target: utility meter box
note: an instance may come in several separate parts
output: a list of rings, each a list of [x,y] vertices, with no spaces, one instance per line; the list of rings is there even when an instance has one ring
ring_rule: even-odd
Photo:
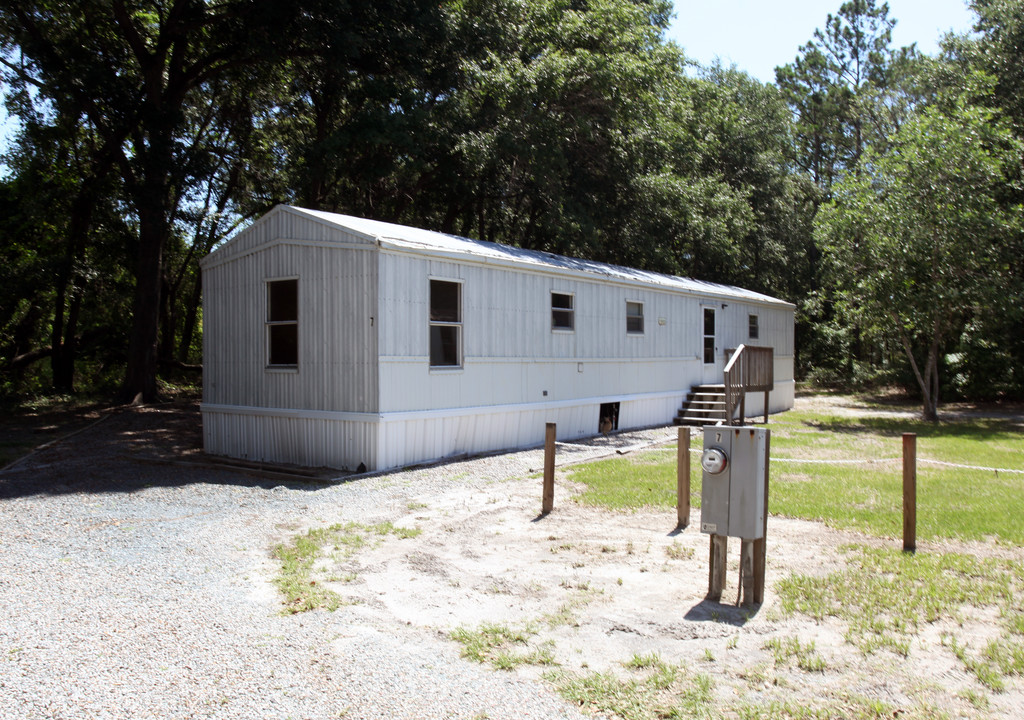
[[[767,429],[753,427],[709,426],[704,428],[704,438],[702,459],[701,532],[752,540],[764,538],[766,472],[767,460]]]

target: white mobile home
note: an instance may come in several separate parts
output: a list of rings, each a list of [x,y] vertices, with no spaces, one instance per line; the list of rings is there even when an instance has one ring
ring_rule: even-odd
[[[383,469],[460,454],[536,445],[543,441],[545,422],[557,422],[559,439],[594,435],[610,422],[621,429],[670,423],[692,385],[721,382],[726,351],[742,343],[774,348],[774,385],[769,402],[772,413],[793,407],[794,307],[790,303],[738,288],[574,259],[381,222],[280,205],[203,260],[204,332],[203,434],[207,452],[241,458],[351,469]],[[748,415],[763,411],[763,396],[751,394]]]

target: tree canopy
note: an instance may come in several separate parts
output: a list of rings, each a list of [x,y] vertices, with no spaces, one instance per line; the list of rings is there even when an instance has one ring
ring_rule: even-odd
[[[940,393],[1024,395],[1022,310],[1021,156],[1024,110],[1019,52],[1024,32],[1022,0],[975,0],[976,34],[946,39],[938,58],[892,46],[890,7],[874,0],[844,1],[770,85],[728,66],[697,67],[665,35],[672,9],[668,0],[465,0],[357,3],[328,0],[166,0],[12,0],[0,7],[0,63],[6,107],[19,121],[19,133],[4,158],[11,175],[0,183],[0,392],[73,391],[84,384],[147,402],[158,395],[160,377],[201,363],[201,258],[242,223],[281,202],[411,224],[472,237],[750,287],[798,303],[798,374],[848,382],[867,375],[910,382],[933,411]]]

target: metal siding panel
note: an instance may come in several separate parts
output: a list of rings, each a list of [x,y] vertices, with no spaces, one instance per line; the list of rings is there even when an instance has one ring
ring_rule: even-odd
[[[213,254],[216,259],[222,260],[238,256],[266,244],[281,240],[304,240],[314,242],[334,242],[375,246],[374,242],[336,226],[319,221],[309,216],[294,212],[284,206],[279,206],[246,228],[239,231]]]
[[[377,423],[286,417],[261,416],[203,410],[204,443],[208,452],[237,458],[269,462],[290,463],[306,466],[324,466],[342,469],[354,469],[360,463],[365,463],[369,469],[376,467],[376,451]]]
[[[428,312],[429,290],[428,277],[430,273],[428,263],[424,260],[408,256],[382,253],[380,257],[381,285],[380,289],[381,315],[381,355],[387,357],[406,357],[413,356],[426,358],[428,354]]]
[[[208,287],[204,309],[204,364],[210,367],[205,397],[209,403],[326,410],[373,411],[377,409],[376,331],[369,318],[376,315],[376,264],[373,252],[316,247],[277,246],[204,271],[204,285]],[[265,365],[265,281],[273,277],[298,276],[300,299],[299,320],[300,356],[298,373],[266,371]]]

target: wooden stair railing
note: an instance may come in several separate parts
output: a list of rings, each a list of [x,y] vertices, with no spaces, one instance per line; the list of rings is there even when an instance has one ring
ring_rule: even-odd
[[[768,423],[769,401],[769,393],[774,386],[773,371],[773,349],[769,347],[748,346],[741,344],[736,348],[725,367],[724,376],[726,411],[726,424],[732,425],[736,424],[735,412],[739,409],[739,424],[743,424],[745,417],[745,397],[747,392],[764,391],[764,405],[765,423]]]

